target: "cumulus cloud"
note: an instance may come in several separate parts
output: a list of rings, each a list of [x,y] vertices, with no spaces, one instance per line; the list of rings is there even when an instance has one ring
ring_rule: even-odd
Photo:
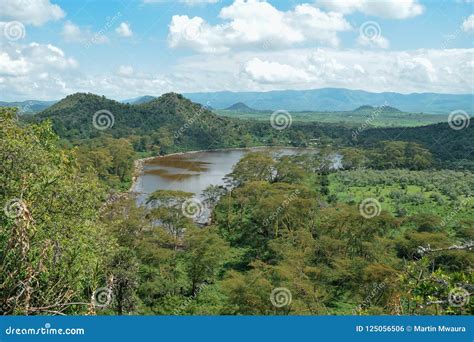
[[[472,14],[465,20],[464,21],[461,26],[463,31],[468,32],[474,32],[474,14]]]
[[[122,37],[130,37],[134,34],[133,33],[129,24],[125,22],[122,22],[116,29],[115,31]]]
[[[469,77],[474,71],[472,56],[474,49],[467,49],[392,51],[380,50],[337,50],[332,48],[279,50],[264,52],[243,51],[220,55],[200,54],[181,58],[163,75],[149,70],[145,73],[136,72],[131,65],[123,65],[114,73],[82,74],[77,67],[77,62],[55,46],[36,44],[22,46],[16,45],[0,53],[0,92],[4,100],[37,99],[56,99],[76,91],[90,91],[119,99],[148,94],[158,95],[170,91],[186,92],[227,90],[236,91],[264,91],[282,89],[307,89],[329,87],[339,87],[379,92],[392,91],[404,93],[417,92],[472,93],[474,88]]]
[[[305,70],[298,69],[289,65],[276,62],[264,61],[258,58],[254,58],[247,62],[244,67],[244,73],[248,75],[252,79],[264,83],[275,83],[286,82],[305,81],[309,79],[309,78]]]
[[[50,44],[31,43],[26,45],[16,44],[9,44],[4,46],[0,56],[0,93],[5,94],[5,93],[14,98],[22,98],[20,99],[49,97],[53,94],[67,94],[68,90],[63,79],[77,72],[78,66],[78,62],[73,58],[66,55],[62,49]]]
[[[415,0],[386,0],[382,1],[366,0],[318,0],[316,3],[324,8],[341,13],[348,14],[355,12],[360,12],[367,15],[393,19],[404,19],[414,17],[420,15],[424,12],[424,7]]]
[[[22,22],[24,24],[30,24],[35,26],[39,26],[49,21],[54,21],[62,18],[65,16],[65,12],[57,5],[51,4],[49,0],[2,0],[1,3],[0,20],[14,20]]]
[[[359,46],[366,47],[376,47],[384,49],[387,49],[390,45],[389,41],[384,37],[382,35],[378,35],[374,37],[369,37],[365,35],[359,35],[357,39],[357,43]]]
[[[472,60],[473,49],[450,49],[446,50],[424,49],[405,51],[395,51],[367,49],[349,49],[339,50],[331,48],[298,48],[294,49],[267,51],[244,51],[228,53],[218,57],[208,54],[199,54],[177,60],[172,72],[172,81],[176,90],[182,92],[217,91],[225,90],[236,91],[263,91],[291,89],[309,89],[331,87],[358,89],[377,92],[390,91],[405,93],[417,92],[465,93],[474,92],[474,87],[469,76],[474,74],[474,64]]]
[[[221,9],[219,16],[224,22],[213,26],[200,17],[189,17],[185,15],[174,15],[170,24],[168,39],[171,48],[186,48],[208,53],[223,53],[232,49],[239,50],[244,48],[269,49],[279,49],[289,47],[298,44],[316,42],[331,46],[339,46],[338,32],[352,30],[351,26],[344,18],[342,14],[333,12],[327,13],[309,4],[302,4],[289,11],[280,11],[267,2],[256,0],[237,0],[232,4]]]

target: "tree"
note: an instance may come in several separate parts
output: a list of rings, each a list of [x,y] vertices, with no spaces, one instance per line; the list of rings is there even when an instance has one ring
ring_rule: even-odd
[[[182,206],[186,205],[185,201],[192,197],[192,193],[182,191],[164,190],[158,190],[151,194],[146,203],[154,206],[149,215],[150,219],[162,226],[171,236],[173,241],[173,248],[176,249],[182,244],[183,233],[187,228],[192,226],[192,221],[184,212],[189,209]],[[189,210],[200,210],[199,208],[195,208],[190,206]]]
[[[245,155],[234,167],[232,172],[226,177],[235,185],[239,185],[246,182],[253,181],[273,181],[275,161],[268,153],[252,152]]]
[[[354,169],[366,166],[368,162],[367,155],[366,157],[367,152],[357,148],[348,147],[348,148],[341,149],[340,154],[341,152],[342,158],[342,167],[345,169]]]
[[[195,295],[198,287],[205,282],[210,282],[214,281],[218,271],[225,261],[229,251],[227,243],[219,236],[213,228],[208,229],[188,229],[185,241],[185,254],[187,273],[191,281],[191,294]]]
[[[91,173],[84,174],[80,172],[74,152],[62,150],[58,147],[58,140],[49,123],[44,123],[37,125],[21,126],[15,121],[16,109],[1,108],[0,113],[0,206],[6,210],[0,211],[0,260],[1,267],[0,278],[1,305],[4,313],[30,315],[39,314],[86,313],[92,290],[97,287],[104,261],[101,252],[108,241],[101,235],[102,225],[95,219],[101,201],[105,196],[104,189]]]

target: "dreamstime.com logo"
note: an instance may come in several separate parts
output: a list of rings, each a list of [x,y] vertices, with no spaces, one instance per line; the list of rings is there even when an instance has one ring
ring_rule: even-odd
[[[113,127],[115,122],[115,117],[110,111],[103,109],[94,113],[92,120],[92,123],[94,127],[98,130],[105,130]]]
[[[369,219],[380,215],[381,210],[381,206],[379,201],[373,198],[366,198],[360,203],[359,207],[359,211],[362,216],[367,219]]]
[[[291,304],[292,300],[292,295],[290,290],[284,287],[280,287],[273,289],[273,290],[270,295],[270,300],[273,306],[279,308],[283,307],[288,306]]]
[[[469,127],[470,121],[470,116],[465,111],[461,110],[455,110],[450,113],[448,117],[448,123],[450,127],[451,128],[455,130],[461,130],[465,128]]]
[[[112,303],[113,297],[112,289],[108,287],[102,287],[95,290],[92,296],[92,304],[96,307],[103,308],[107,307]]]
[[[204,208],[204,207],[201,201],[193,198],[193,199],[186,200],[182,205],[181,207],[183,215],[189,218],[194,219],[198,218],[202,215]]]
[[[373,21],[366,21],[360,26],[359,30],[360,36],[370,41],[374,41],[380,38],[381,36],[381,28],[379,24],[377,22]]]
[[[50,323],[45,323],[44,327],[36,328],[17,328],[10,326],[5,329],[5,334],[8,335],[85,335],[85,328],[52,328]]]
[[[12,41],[16,41],[24,38],[26,34],[25,26],[20,22],[18,21],[12,21],[4,23],[3,28],[3,34],[7,40]]]
[[[277,130],[283,130],[290,127],[292,123],[292,117],[290,113],[288,111],[284,110],[277,110],[272,113],[270,118],[270,122],[272,127]]]
[[[197,39],[198,39],[201,34],[201,22],[195,19],[194,19],[187,23],[182,32],[182,35],[185,40],[189,41],[193,41]]]
[[[449,292],[448,297],[448,301],[451,306],[458,307],[466,306],[469,303],[470,299],[470,293],[465,289],[461,287],[456,287]]]
[[[26,205],[21,199],[15,198],[10,200],[5,204],[4,208],[4,212],[7,217],[13,219],[19,218],[23,213],[26,209]]]

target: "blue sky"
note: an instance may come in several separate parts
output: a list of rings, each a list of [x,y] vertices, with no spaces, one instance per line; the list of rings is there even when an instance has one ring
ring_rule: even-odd
[[[470,1],[363,0],[269,1],[248,0],[224,1],[164,1],[154,0],[132,1],[105,1],[3,0],[0,15],[1,42],[0,65],[0,100],[58,99],[77,91],[91,92],[118,99],[148,94],[155,95],[170,91],[187,92],[228,90],[239,91],[264,91],[278,89],[305,89],[327,87],[341,87],[372,91],[469,93],[473,92],[474,58],[474,4]]]

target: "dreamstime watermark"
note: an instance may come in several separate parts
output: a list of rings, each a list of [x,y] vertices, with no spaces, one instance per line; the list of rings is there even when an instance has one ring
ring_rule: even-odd
[[[363,309],[369,307],[374,299],[375,298],[382,292],[387,285],[384,280],[380,283],[377,283],[372,289],[370,292],[364,299],[353,311],[354,315],[355,314]]]
[[[92,123],[94,127],[98,130],[105,130],[113,127],[115,122],[115,117],[110,111],[103,109],[94,113],[92,120]]]
[[[468,127],[470,123],[470,117],[468,113],[462,110],[455,110],[450,113],[448,117],[448,123],[450,127],[451,128],[455,130],[461,130]]]
[[[380,202],[376,199],[372,198],[365,198],[359,205],[359,211],[362,216],[367,219],[369,219],[380,215],[381,210],[381,206]]]
[[[204,207],[201,201],[197,199],[193,198],[187,200],[183,202],[181,207],[183,215],[187,217],[192,219],[196,219],[200,217],[203,213]]]
[[[360,36],[367,40],[371,41],[375,41],[379,39],[380,38],[382,33],[380,25],[377,22],[373,21],[365,21],[359,28],[359,30]]]
[[[85,335],[85,328],[53,328],[50,323],[45,323],[44,327],[36,328],[17,328],[10,326],[5,329],[5,334],[8,335]]]
[[[469,196],[468,197],[461,201],[460,205],[459,205],[451,211],[443,218],[441,222],[441,226],[444,227],[464,208],[468,205],[472,198],[473,197]]]
[[[457,287],[450,290],[450,291],[448,295],[448,303],[452,306],[457,307],[461,307],[465,306],[469,303],[470,299],[470,295],[469,291],[461,287]]]
[[[112,18],[108,17],[106,18],[106,22],[104,26],[97,32],[93,34],[92,38],[89,39],[85,44],[85,48],[88,49],[94,44],[98,44],[104,41],[104,40],[107,41],[105,34],[106,33],[111,29],[116,21],[122,16],[121,12],[117,12]]]
[[[442,49],[448,49],[457,38],[462,34],[462,31],[459,27],[454,33],[443,36],[446,38],[442,41],[441,48]]]
[[[12,199],[7,202],[6,203],[4,207],[4,212],[7,217],[13,219],[19,218],[26,210],[26,205],[24,201],[20,199],[16,198]]]
[[[270,122],[272,127],[277,130],[283,130],[290,127],[292,123],[292,117],[290,113],[288,111],[284,110],[276,110],[271,114],[270,118]]]
[[[7,40],[12,41],[16,41],[24,38],[26,34],[26,30],[24,25],[21,22],[17,21],[11,21],[3,24],[3,34]]]
[[[32,107],[34,103],[31,101],[27,101],[26,104],[18,106],[19,113],[24,114],[32,111]]]
[[[113,293],[111,288],[109,287],[103,287],[96,289],[92,295],[91,300],[94,307],[104,308],[109,306],[112,302],[113,298]]]
[[[185,26],[181,32],[182,37],[186,40],[191,41],[198,39],[201,34],[201,22],[196,20],[190,20]]]
[[[208,285],[204,283],[204,284],[199,285],[193,295],[189,297],[187,297],[185,301],[178,307],[174,309],[174,315],[179,315],[181,312],[183,310],[190,305],[192,301],[196,299],[196,298]]]
[[[292,299],[292,294],[290,290],[284,287],[279,287],[274,289],[273,289],[270,295],[270,300],[273,306],[280,308],[291,305]]]
[[[263,221],[264,226],[266,226],[276,219],[276,217],[280,215],[282,211],[283,211],[288,207],[291,202],[297,198],[300,192],[300,190],[296,190],[292,193],[291,193],[273,213]]]
[[[182,126],[175,132],[174,137],[175,139],[178,138],[197,121],[204,112],[210,108],[210,103],[208,100],[205,105],[200,107],[200,108],[191,118],[187,120],[185,124]]]
[[[381,106],[375,107],[373,111],[371,112],[370,117],[366,119],[364,123],[355,130],[352,131],[352,138],[353,140],[357,140],[357,136],[361,133],[366,130],[368,126],[372,124],[372,123],[383,111],[388,105],[388,104],[385,100],[385,103]]]

